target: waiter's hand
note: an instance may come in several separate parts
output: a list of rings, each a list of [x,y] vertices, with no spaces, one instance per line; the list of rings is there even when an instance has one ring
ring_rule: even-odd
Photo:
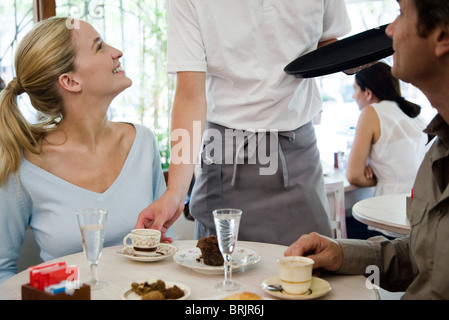
[[[347,75],[353,75],[361,70],[371,66],[378,63],[378,61],[375,61],[361,66],[349,69],[342,71]]]
[[[306,256],[315,261],[314,268],[322,268],[329,271],[336,271],[342,266],[343,260],[343,252],[339,243],[332,239],[320,235],[316,233],[310,233],[312,234],[303,235],[287,249],[284,256]]]
[[[174,223],[184,210],[184,203],[178,203],[173,199],[175,199],[167,190],[159,199],[155,201],[151,204],[139,214],[135,229],[144,229],[144,228],[160,230],[162,234],[161,237],[161,242],[165,243],[169,243],[173,242],[173,238],[167,238],[165,234],[169,227]]]

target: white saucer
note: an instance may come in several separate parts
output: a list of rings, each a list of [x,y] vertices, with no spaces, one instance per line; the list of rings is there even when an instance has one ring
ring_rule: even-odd
[[[171,244],[160,243],[157,248],[153,255],[149,256],[145,255],[140,255],[131,248],[127,247],[123,247],[119,252],[129,259],[136,261],[145,262],[151,262],[158,261],[174,256],[177,251],[177,247]]]
[[[224,266],[213,266],[205,265],[202,259],[199,259],[201,252],[199,248],[190,248],[192,249],[187,249],[177,252],[174,257],[175,262],[182,266],[189,268],[197,272],[207,274],[222,274],[224,271]],[[261,257],[258,253],[250,249],[237,246],[234,251],[232,258],[232,271],[235,272],[243,270],[246,267],[255,264],[260,261]]]
[[[177,286],[184,291],[184,296],[175,300],[185,300],[190,294],[191,293],[189,287],[184,284],[176,282],[172,282],[163,280],[166,284],[166,288],[170,288],[176,285]],[[134,292],[132,289],[127,289],[122,293],[121,298],[124,300],[142,300],[142,297]],[[157,279],[145,279],[147,280],[135,281],[138,283],[143,283],[145,282],[152,283],[157,281]]]
[[[265,288],[266,285],[270,285],[281,284],[278,276],[269,278],[265,279],[261,284],[262,289],[267,293],[278,298],[284,299],[295,300],[309,300],[318,298],[323,296],[332,290],[330,283],[325,280],[317,277],[312,277],[312,282],[311,287],[307,293],[300,295],[295,295],[289,294],[284,291],[271,291]]]

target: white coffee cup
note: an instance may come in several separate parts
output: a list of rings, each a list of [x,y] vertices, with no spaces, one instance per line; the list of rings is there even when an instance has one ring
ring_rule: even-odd
[[[314,261],[310,258],[298,256],[288,256],[280,259],[278,261],[280,283],[282,286],[284,291],[289,294],[296,295],[303,294],[307,292],[311,286],[312,278],[312,273]]]
[[[123,242],[124,246],[128,247],[133,249],[136,254],[143,255],[154,255],[154,253],[157,249],[158,245],[160,244],[161,232],[157,230],[151,229],[136,229],[124,237]],[[131,239],[132,245],[128,244],[128,239]]]

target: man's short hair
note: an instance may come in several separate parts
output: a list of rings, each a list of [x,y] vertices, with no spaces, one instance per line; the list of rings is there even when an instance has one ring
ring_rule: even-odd
[[[412,0],[417,10],[418,14],[418,26],[417,24],[418,34],[422,37],[427,37],[431,31],[433,31],[437,26],[444,25],[446,26],[449,25],[449,0]]]

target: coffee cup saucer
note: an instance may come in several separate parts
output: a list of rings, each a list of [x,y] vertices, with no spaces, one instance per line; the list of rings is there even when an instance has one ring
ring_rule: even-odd
[[[286,293],[285,291],[270,291],[265,287],[272,285],[279,285],[280,281],[279,276],[275,276],[266,279],[262,281],[261,286],[264,291],[269,294],[275,297],[283,299],[294,300],[308,300],[315,299],[321,297],[325,295],[332,290],[331,285],[326,280],[316,277],[312,277],[312,282],[309,291],[303,294],[295,295]]]
[[[174,256],[177,251],[178,251],[177,247],[171,244],[160,243],[154,253],[150,255],[142,255],[137,252],[132,248],[128,247],[123,247],[119,252],[129,259],[136,261],[145,262],[151,262],[158,261]]]

